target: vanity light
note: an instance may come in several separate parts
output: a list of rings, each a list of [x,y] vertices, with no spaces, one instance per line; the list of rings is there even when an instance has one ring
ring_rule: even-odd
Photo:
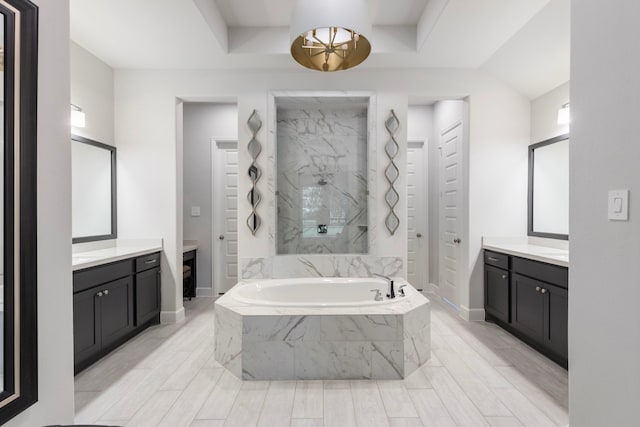
[[[558,111],[557,119],[557,123],[560,125],[565,125],[570,123],[570,104],[568,103],[564,103]]]
[[[84,128],[85,126],[85,114],[81,108],[76,105],[72,104],[71,105],[71,126],[73,127],[80,128]]]
[[[346,2],[339,0],[298,0],[293,11],[290,29],[291,55],[300,64],[312,70],[325,71],[333,71],[344,70],[357,66],[369,56],[371,49],[369,38],[372,32],[372,27],[369,16],[366,0],[350,0]]]

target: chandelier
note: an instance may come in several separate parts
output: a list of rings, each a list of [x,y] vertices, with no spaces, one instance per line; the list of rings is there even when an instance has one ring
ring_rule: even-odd
[[[372,30],[366,0],[325,0],[321,2],[316,0],[298,0],[293,12],[290,29],[291,49],[291,55],[298,63],[310,69],[327,72],[332,71],[345,70],[356,66],[363,62],[369,55],[371,51],[371,45],[366,35],[370,35]]]

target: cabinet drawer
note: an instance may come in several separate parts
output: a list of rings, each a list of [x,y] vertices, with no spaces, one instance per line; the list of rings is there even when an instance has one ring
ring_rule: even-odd
[[[143,256],[136,258],[135,265],[136,263],[135,271],[138,272],[146,270],[152,268],[160,266],[160,252]]]
[[[505,269],[509,269],[509,256],[505,254],[484,250],[484,260],[485,264],[491,265],[500,268]]]
[[[564,288],[568,288],[568,270],[567,268],[545,263],[517,257],[512,257],[512,271],[516,273],[549,283],[557,285]]]
[[[78,271],[73,274],[73,292],[76,293],[104,283],[106,283],[132,274],[132,260],[130,259],[94,267]]]

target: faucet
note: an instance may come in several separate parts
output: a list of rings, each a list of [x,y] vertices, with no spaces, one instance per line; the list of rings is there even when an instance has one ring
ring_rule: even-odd
[[[393,299],[395,298],[394,283],[393,279],[387,276],[375,273],[372,275],[377,276],[384,279],[388,282],[388,288],[389,290],[387,294],[387,298]]]

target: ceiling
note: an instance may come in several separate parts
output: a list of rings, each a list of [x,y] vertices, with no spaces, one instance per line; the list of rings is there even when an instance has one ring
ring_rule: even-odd
[[[371,56],[360,68],[456,68],[483,69],[532,99],[569,80],[569,0],[368,0],[370,14],[374,26]],[[288,22],[296,0],[142,0],[71,0],[71,39],[116,69],[194,69],[295,68],[299,67],[289,55]]]

